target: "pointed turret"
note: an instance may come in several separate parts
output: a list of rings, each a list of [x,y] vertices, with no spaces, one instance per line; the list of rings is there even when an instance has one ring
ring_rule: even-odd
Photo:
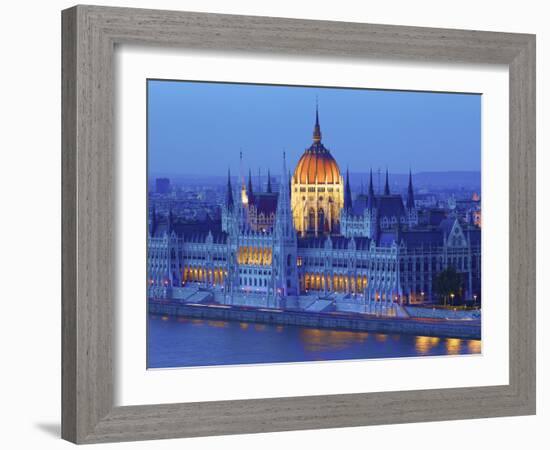
[[[370,174],[368,192],[367,207],[370,211],[371,210],[375,207],[375,196],[374,192],[373,183],[372,169],[370,169]]]
[[[232,188],[231,181],[231,176],[229,168],[228,171],[227,189],[226,196],[226,206],[228,210],[233,210],[234,204]]]
[[[346,169],[346,179],[344,197],[344,207],[347,211],[351,211],[352,207],[352,197],[350,185],[349,174],[349,169]]]
[[[322,134],[321,133],[319,121],[318,106],[318,104],[316,104],[316,118],[313,135],[313,142],[316,143],[320,143],[321,141]]]
[[[268,168],[267,181],[267,193],[272,193],[272,189],[271,180],[270,171]]]
[[[387,170],[386,168],[385,188],[384,186],[384,195],[390,195],[389,180],[388,168]]]
[[[407,201],[406,205],[407,209],[414,209],[415,207],[414,196],[412,180],[412,174],[410,169],[409,174],[408,193],[407,197]]]
[[[276,229],[282,236],[286,236],[288,237],[292,235],[293,227],[292,216],[290,204],[290,182],[287,174],[285,154],[283,152],[283,168],[279,190],[278,195],[276,217]]]
[[[273,254],[274,292],[276,296],[284,297],[290,294],[294,295],[298,292],[297,261],[297,243],[296,234],[293,224],[293,220],[290,202],[289,181],[287,173],[285,155],[283,152],[283,166],[278,195],[275,225],[274,229]]]

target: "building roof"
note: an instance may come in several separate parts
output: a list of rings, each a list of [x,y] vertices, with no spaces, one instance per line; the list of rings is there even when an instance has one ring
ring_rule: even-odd
[[[376,197],[376,203],[379,217],[401,217],[404,213],[403,201],[402,200],[401,195],[385,195]]]
[[[369,250],[371,239],[367,237],[357,237],[349,238],[339,235],[332,235],[330,238],[333,249],[345,249],[349,248],[353,239],[357,250]],[[327,236],[307,236],[307,237],[298,237],[298,248],[325,248],[326,242],[329,237]]]
[[[368,206],[368,196],[365,194],[361,194],[357,196],[352,205],[352,214],[356,216],[358,216],[363,215],[364,211]]]
[[[255,193],[254,195],[252,204],[256,207],[258,214],[262,213],[267,216],[271,214],[276,212],[277,207],[278,193],[260,192],[262,193]]]
[[[439,224],[438,228],[448,236],[449,236],[456,220],[456,218],[452,217],[450,218],[446,218],[442,220]]]
[[[397,242],[397,232],[395,231],[383,231],[385,232],[380,232],[378,239],[378,245],[381,247],[390,247],[396,240]]]
[[[435,247],[443,245],[443,236],[441,230],[411,230],[407,231],[402,231],[400,234],[400,242],[404,242],[407,248],[411,249],[423,247]]]
[[[187,243],[204,243],[207,241],[209,233],[212,233],[213,243],[218,244],[226,244],[227,240],[227,233],[219,231],[214,232],[206,231],[196,231],[183,234],[183,241]]]

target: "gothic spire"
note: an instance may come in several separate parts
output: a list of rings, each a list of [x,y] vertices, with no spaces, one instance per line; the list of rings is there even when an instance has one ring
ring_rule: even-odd
[[[367,207],[370,211],[371,210],[373,209],[375,205],[374,192],[373,184],[372,167],[370,170],[369,184],[368,191]]]
[[[234,205],[233,195],[231,182],[231,178],[230,169],[228,169],[227,189],[226,196],[226,206],[228,210],[232,210]]]
[[[313,135],[313,142],[316,143],[320,143],[321,141],[322,134],[321,133],[319,121],[318,104],[317,102],[316,104],[316,118]]]
[[[352,197],[349,178],[349,169],[346,169],[346,179],[344,197],[344,208],[349,211],[352,207]]]
[[[390,195],[389,182],[389,178],[388,169],[386,169],[385,187],[384,188],[384,195]]]
[[[414,209],[415,205],[414,200],[414,196],[412,180],[412,174],[410,169],[409,171],[409,179],[408,188],[407,205],[407,209]]]
[[[288,237],[292,235],[293,227],[292,216],[290,204],[290,182],[287,173],[285,153],[283,151],[283,167],[280,184],[278,195],[276,215],[276,229],[282,236],[286,236]]]

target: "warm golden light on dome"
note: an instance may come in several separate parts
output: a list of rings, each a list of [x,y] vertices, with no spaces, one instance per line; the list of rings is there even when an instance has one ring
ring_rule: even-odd
[[[336,161],[321,141],[322,136],[319,121],[318,111],[316,111],[316,120],[313,133],[313,143],[302,155],[295,169],[292,181],[291,204],[295,229],[303,235],[310,233],[317,235],[335,231],[339,228],[340,214],[344,201],[343,179]]]
[[[338,165],[328,150],[324,152],[318,152],[307,150],[300,159],[296,167],[293,178],[301,184],[311,184],[318,183],[335,184],[339,183],[341,177]]]

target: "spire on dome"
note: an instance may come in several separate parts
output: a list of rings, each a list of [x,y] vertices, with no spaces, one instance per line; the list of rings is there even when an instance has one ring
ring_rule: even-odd
[[[390,195],[389,182],[389,178],[388,169],[386,169],[386,175],[384,191],[384,195]]]
[[[409,179],[408,188],[407,205],[407,209],[414,209],[415,205],[414,198],[413,186],[412,181],[412,174],[410,169],[409,171]]]
[[[313,142],[316,143],[320,143],[321,141],[322,134],[321,133],[319,121],[318,104],[318,102],[316,102],[316,118],[313,135]]]

